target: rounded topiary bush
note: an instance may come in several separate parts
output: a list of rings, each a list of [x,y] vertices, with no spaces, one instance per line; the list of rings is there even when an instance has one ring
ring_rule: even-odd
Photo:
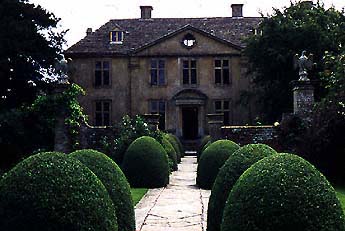
[[[222,231],[256,230],[275,231],[279,230],[284,231],[298,230],[305,231],[345,231],[345,226],[344,215],[339,201],[334,190],[325,177],[313,166],[303,159],[297,156],[289,154],[280,154],[267,157],[259,161],[246,170],[236,183],[231,191],[227,200],[223,215],[223,221],[221,227]]]
[[[242,147],[233,153],[227,160],[224,164],[219,171],[212,189],[208,204],[207,221],[207,231],[219,231],[220,229],[224,207],[229,194],[232,188],[238,179],[243,173],[246,170],[252,165],[263,158],[277,153],[274,149],[264,144],[249,144]]]
[[[203,152],[200,158],[197,169],[197,174],[196,183],[202,188],[207,189],[211,189],[219,170],[225,162],[239,147],[237,144],[229,140],[218,140],[207,147]]]
[[[171,143],[176,152],[177,160],[178,164],[179,163],[181,162],[181,158],[183,155],[183,154],[178,142],[177,141],[177,136],[175,140],[175,136],[169,133],[170,134],[165,134],[165,138]]]
[[[14,231],[23,230],[65,230],[69,231],[90,230],[107,230],[111,231],[118,230],[115,212],[115,208],[105,187],[92,171],[80,162],[61,153],[40,153],[26,159],[18,164],[4,176],[0,182],[0,230]]]
[[[172,134],[171,135],[174,140],[175,140],[178,145],[181,157],[184,157],[185,155],[183,146],[180,140],[176,135]]]
[[[169,170],[168,159],[167,154],[163,147],[156,140],[152,138],[147,136],[143,136],[133,141],[127,150],[125,156],[124,155],[123,168],[124,172],[129,182],[132,187],[144,187],[153,188],[166,186],[169,182]]]
[[[164,148],[168,155],[169,161],[169,165],[170,171],[174,171],[178,170],[178,168],[177,157],[176,152],[172,145],[167,139],[164,135],[163,137],[162,142],[163,149]]]
[[[201,141],[197,151],[197,160],[199,160],[202,152],[203,151],[207,148],[205,147],[208,143],[208,145],[211,143],[212,139],[213,138],[209,135],[205,136],[204,136]]]
[[[129,184],[125,176],[122,171],[119,167],[114,161],[104,154],[100,152],[93,150],[87,149],[89,150],[79,150],[74,152],[70,154],[70,156],[77,159],[89,168],[101,181],[107,190],[114,204],[116,210],[116,214],[118,225],[118,230],[121,231],[135,230],[135,219],[134,208]]]

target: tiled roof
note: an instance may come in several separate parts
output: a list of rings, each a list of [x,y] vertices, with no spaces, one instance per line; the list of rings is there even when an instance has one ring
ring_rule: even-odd
[[[244,38],[252,33],[252,29],[257,27],[262,20],[262,18],[256,17],[234,18],[230,17],[218,17],[214,18],[163,18],[141,19],[121,19],[111,20],[94,32],[87,36],[71,47],[66,52],[67,55],[78,55],[82,54],[87,55],[97,54],[108,55],[126,55],[155,42],[177,31],[187,27],[195,28],[221,40],[225,41],[239,47],[244,47],[243,38]],[[116,29],[125,31],[123,44],[109,44],[109,32]]]

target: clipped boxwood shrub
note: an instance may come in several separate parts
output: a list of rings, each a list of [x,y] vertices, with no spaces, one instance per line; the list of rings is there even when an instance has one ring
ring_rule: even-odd
[[[197,160],[199,160],[202,153],[206,148],[206,144],[208,146],[212,141],[212,137],[209,135],[205,136],[204,136],[201,141],[197,151]]]
[[[179,144],[175,138],[175,136],[174,135],[169,133],[164,135],[167,139],[172,145],[176,152],[177,160],[179,164],[181,162],[181,158],[183,155],[182,151],[179,145]]]
[[[225,162],[239,147],[237,144],[229,140],[219,140],[214,142],[207,147],[202,154],[199,161],[197,169],[197,175],[196,182],[201,188],[206,189],[211,189],[219,170]]]
[[[0,182],[0,230],[14,231],[23,230],[65,230],[69,231],[92,230],[107,230],[112,231],[118,229],[114,206],[105,187],[92,171],[77,160],[72,158],[68,158],[65,154],[59,153],[50,152],[37,154],[26,159],[18,164],[4,176]]]
[[[178,170],[178,168],[177,157],[176,152],[172,145],[167,139],[164,135],[163,137],[162,142],[163,149],[164,148],[168,155],[169,161],[169,165],[170,171],[174,171]]]
[[[207,221],[207,231],[219,231],[221,224],[224,207],[229,194],[232,188],[238,179],[250,166],[263,158],[277,153],[276,151],[267,145],[263,144],[249,144],[242,147],[233,153],[227,160],[224,164],[219,171],[212,189],[208,204]]]
[[[118,225],[118,230],[120,231],[135,230],[135,219],[134,208],[129,184],[125,176],[122,171],[119,167],[114,161],[104,154],[100,152],[89,149],[84,150],[79,150],[74,152],[70,154],[70,156],[77,159],[89,168],[101,181],[107,190],[114,204],[116,210],[116,214]]]
[[[280,154],[278,155],[272,155],[261,160],[250,167],[239,179],[234,186],[228,197],[223,216],[223,221],[221,227],[222,231],[256,230],[275,231],[307,230],[314,231],[345,231],[345,226],[344,215],[339,201],[333,188],[324,176],[313,166],[308,162],[298,156],[289,154]]]
[[[125,156],[124,155],[123,168],[124,172],[129,182],[132,187],[146,187],[151,188],[162,187],[166,186],[169,182],[169,170],[168,159],[167,154],[163,147],[156,140],[152,138],[147,136],[143,136],[133,141],[127,150]]]
[[[182,157],[186,156],[185,155],[184,149],[182,144],[180,140],[176,135],[172,134],[171,135],[173,139],[174,137],[174,139],[178,145],[181,156]]]

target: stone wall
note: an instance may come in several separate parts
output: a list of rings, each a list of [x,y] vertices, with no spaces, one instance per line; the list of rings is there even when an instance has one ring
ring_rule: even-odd
[[[272,126],[223,126],[221,129],[221,135],[223,139],[228,139],[233,141],[237,143],[242,146],[242,145],[254,143],[263,143],[268,145],[277,150],[280,150],[279,139],[279,134],[278,127]]]

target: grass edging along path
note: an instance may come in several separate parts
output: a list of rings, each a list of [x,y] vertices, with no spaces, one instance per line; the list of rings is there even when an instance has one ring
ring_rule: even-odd
[[[133,201],[134,207],[137,204],[146,193],[149,190],[146,188],[131,188],[131,193]]]

